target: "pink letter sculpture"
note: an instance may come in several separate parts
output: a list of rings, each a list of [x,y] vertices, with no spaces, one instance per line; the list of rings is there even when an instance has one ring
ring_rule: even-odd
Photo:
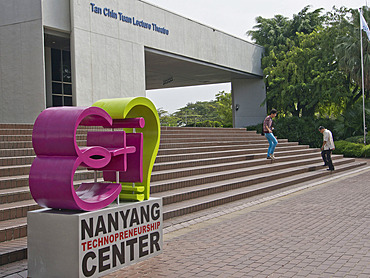
[[[110,183],[116,180],[116,173],[119,172],[119,181],[132,182],[143,182],[143,169],[142,165],[143,155],[143,133],[136,133],[128,134],[124,131],[88,132],[87,137],[87,147],[78,147],[76,139],[78,126],[102,126],[106,128],[142,128],[145,124],[144,118],[131,118],[113,121],[110,115],[100,107],[59,107],[45,109],[38,117],[34,125],[32,140],[36,156],[30,170],[29,183],[31,193],[36,202],[40,205],[47,208],[91,211],[100,209],[110,204],[119,196],[122,187],[121,183]],[[75,173],[78,167],[85,167],[91,170],[99,170],[103,171],[104,180],[110,182],[102,182],[82,183],[75,191],[73,182]]]

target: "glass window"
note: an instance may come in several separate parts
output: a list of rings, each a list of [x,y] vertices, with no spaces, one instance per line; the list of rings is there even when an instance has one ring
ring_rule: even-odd
[[[54,107],[59,106],[63,106],[63,102],[62,104],[63,99],[62,96],[53,95],[52,97],[53,105]]]
[[[72,85],[70,84],[63,84],[64,92],[65,95],[72,95]]]
[[[62,81],[61,76],[61,62],[62,64],[61,55],[61,51],[56,49],[52,49],[51,51],[52,69],[52,80],[55,81]]]
[[[70,52],[68,51],[64,51],[62,52],[63,60],[63,81],[66,82],[72,82],[71,71],[71,65]]]
[[[62,83],[52,82],[52,94],[56,94],[61,95],[63,94],[62,87]]]
[[[72,88],[71,65],[71,61],[70,52],[65,50],[57,49],[51,49],[52,76],[52,106],[73,106],[72,95]]]
[[[64,96],[64,106],[72,106],[72,97],[70,97]]]

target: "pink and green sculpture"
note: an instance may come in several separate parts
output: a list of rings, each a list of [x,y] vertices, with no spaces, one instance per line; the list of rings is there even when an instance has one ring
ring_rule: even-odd
[[[156,108],[150,100],[144,97],[132,98],[108,99],[100,100],[93,104],[94,107],[99,107],[105,110],[113,119],[113,127],[116,123],[120,127],[118,123],[123,120],[127,120],[131,118],[137,118],[141,117],[145,119],[145,126],[141,128],[137,128],[135,132],[141,132],[143,135],[143,162],[142,166],[143,174],[143,178],[142,182],[136,183],[134,187],[124,179],[125,174],[120,171],[120,180],[122,184],[122,191],[119,198],[126,200],[145,200],[149,199],[150,191],[150,179],[155,160],[158,152],[160,140],[160,124],[158,114]],[[125,128],[125,132],[133,132],[133,128]]]
[[[112,203],[119,195],[122,200],[143,200],[149,198],[150,190],[150,175],[159,146],[160,128],[158,115],[154,106],[148,99],[141,97],[137,98],[101,100],[94,104],[95,107],[68,107],[48,108],[41,113],[34,124],[32,139],[36,157],[31,167],[29,181],[30,190],[33,197],[38,204],[49,208],[92,211],[100,209]],[[84,167],[90,170],[103,171],[104,182],[82,183],[75,191],[73,181],[74,175],[78,167]],[[117,128],[122,129],[117,131],[90,131],[87,135],[87,147],[79,147],[76,140],[77,126],[100,126],[113,129]],[[132,134],[133,130],[140,131]]]

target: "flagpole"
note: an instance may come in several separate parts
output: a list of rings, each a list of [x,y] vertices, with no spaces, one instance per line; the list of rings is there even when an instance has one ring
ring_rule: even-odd
[[[361,18],[362,12],[361,8],[359,9],[360,13],[360,35],[361,53],[361,60],[362,78],[362,89],[363,107],[363,123],[364,141],[365,146],[366,144],[366,131],[365,112],[365,106],[364,87],[364,72],[363,55],[363,51],[362,32],[362,23]]]

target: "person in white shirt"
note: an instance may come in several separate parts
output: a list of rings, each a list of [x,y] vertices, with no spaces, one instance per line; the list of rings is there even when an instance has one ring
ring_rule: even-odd
[[[332,164],[331,154],[332,152],[335,148],[334,142],[332,134],[330,130],[326,129],[322,126],[319,127],[319,132],[323,134],[323,143],[321,149],[322,153],[321,151],[322,158],[324,162],[324,166],[328,166],[328,171],[333,171],[334,169],[333,162]]]

